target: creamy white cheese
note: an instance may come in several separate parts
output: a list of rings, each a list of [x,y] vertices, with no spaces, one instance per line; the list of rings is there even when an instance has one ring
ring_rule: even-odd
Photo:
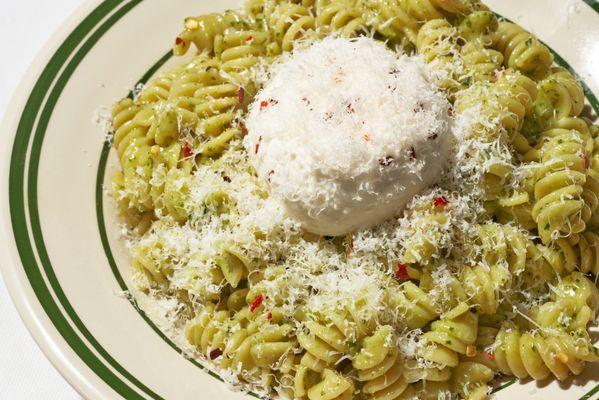
[[[375,225],[401,211],[413,196],[440,178],[451,148],[449,104],[428,79],[421,59],[398,55],[370,38],[348,39],[328,38],[294,54],[273,71],[273,77],[259,93],[250,108],[246,123],[249,132],[243,142],[260,179],[268,182],[272,194],[281,201],[288,215],[301,222],[304,229],[318,234],[335,236]]]

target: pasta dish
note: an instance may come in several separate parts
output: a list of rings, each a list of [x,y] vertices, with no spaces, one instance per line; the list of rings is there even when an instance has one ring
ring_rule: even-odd
[[[171,335],[186,337],[189,356],[199,359],[235,387],[271,398],[322,400],[363,399],[488,399],[498,376],[562,381],[583,371],[585,363],[599,360],[588,330],[595,321],[599,300],[596,278],[599,272],[599,127],[593,123],[581,85],[571,71],[555,66],[553,54],[539,39],[516,24],[501,19],[478,0],[249,0],[239,9],[184,19],[184,30],[176,37],[173,52],[185,59],[113,106],[112,139],[121,167],[112,180],[112,195],[126,226],[125,236],[133,259],[133,279],[139,292],[166,306]]]

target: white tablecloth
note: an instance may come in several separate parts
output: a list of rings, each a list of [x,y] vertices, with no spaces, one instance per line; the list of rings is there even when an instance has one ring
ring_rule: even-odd
[[[35,343],[24,326],[14,307],[3,282],[0,277],[0,351],[0,399],[13,400],[69,400],[81,398],[58,373],[44,356]],[[21,0],[17,1],[2,1],[0,16],[0,52],[4,55],[0,67],[0,119],[4,114],[6,107],[19,81],[37,53],[63,21],[81,4],[83,0]]]

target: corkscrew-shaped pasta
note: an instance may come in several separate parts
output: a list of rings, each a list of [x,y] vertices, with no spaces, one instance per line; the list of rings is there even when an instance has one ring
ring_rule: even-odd
[[[362,391],[366,394],[372,396],[373,399],[385,398],[392,399],[397,399],[404,395],[411,389],[403,374],[404,371],[403,362],[396,348],[390,348],[382,347],[386,354],[383,360],[373,365],[369,368],[364,368],[358,369],[358,379],[363,382]]]
[[[196,317],[188,322],[185,328],[185,335],[189,343],[199,349],[203,355],[208,357],[213,350],[223,349],[227,338],[229,318],[230,314],[228,310],[224,310],[216,311],[213,305],[209,305],[200,311]]]
[[[549,328],[561,330],[570,333],[585,329],[590,321],[594,320],[599,304],[599,292],[595,284],[579,272],[575,272],[563,278],[553,289],[551,295],[551,301],[546,302],[535,309],[532,315],[536,323],[545,328]]]
[[[591,157],[588,155],[583,155],[586,165],[588,166],[586,180],[583,190],[582,198],[584,199],[585,205],[582,211],[582,217],[588,228],[599,228],[597,221],[599,217],[597,211],[599,208],[599,157],[597,154],[597,143],[595,138],[594,153]]]
[[[251,263],[238,246],[229,243],[222,244],[215,262],[216,266],[220,269],[227,283],[233,288],[237,288],[241,280],[247,278],[248,274],[252,270]]]
[[[501,69],[503,61],[503,55],[496,50],[489,48],[492,44],[498,25],[497,17],[491,11],[475,11],[465,17],[458,27],[458,35],[467,41],[461,49],[461,56],[465,67],[471,80],[475,82],[480,81],[491,81],[495,79],[497,72]]]
[[[311,30],[316,27],[316,21],[307,8],[298,4],[282,2],[278,4],[270,16],[268,24],[271,32],[274,37],[274,41],[278,44],[280,51],[291,51],[295,42],[300,39]]]
[[[498,21],[497,17],[493,12],[485,10],[479,10],[467,15],[460,23],[458,27],[458,34],[468,42],[474,42],[484,47],[488,47],[492,45],[498,28]]]
[[[388,293],[388,298],[389,306],[398,310],[404,317],[404,322],[410,329],[421,328],[440,315],[435,304],[429,294],[412,282],[407,282],[399,288],[391,287]]]
[[[563,118],[579,116],[583,109],[584,105],[584,93],[582,87],[574,76],[569,72],[562,68],[554,68],[549,76],[540,81],[538,85],[537,96],[534,103],[534,110],[537,117],[546,121],[558,121]]]
[[[499,23],[496,45],[497,49],[503,53],[506,67],[515,69],[530,77],[537,79],[544,78],[548,73],[550,68],[553,63],[553,56],[547,47],[540,42],[536,37],[519,26],[512,23],[503,21]]]
[[[430,330],[424,333],[422,337],[424,344],[420,354],[421,357],[440,366],[455,367],[459,365],[459,354],[465,354],[470,351],[474,351],[474,345],[477,336],[478,320],[477,315],[469,310],[469,306],[461,302],[458,306],[441,316],[440,320],[434,321],[431,325]]]
[[[461,49],[461,54],[464,64],[467,68],[471,77],[474,82],[481,81],[492,81],[495,77],[496,71],[500,70],[503,62],[503,55],[495,50],[486,48],[476,42],[467,42]]]
[[[231,316],[229,310],[217,310],[211,304],[201,310],[196,317],[187,322],[185,333],[188,341],[207,357],[224,367],[239,368],[246,372],[248,376],[257,380],[264,378],[270,371],[285,368],[289,354],[294,344],[290,339],[291,326],[282,323],[282,314],[276,310],[272,310],[267,314],[263,313],[262,307],[244,307]]]
[[[543,279],[543,281],[554,282],[561,277],[570,273],[574,270],[575,266],[565,258],[564,254],[560,247],[566,242],[559,239],[552,245],[547,245],[531,243],[528,248],[531,262],[529,271],[532,275]]]
[[[304,398],[305,395],[309,400],[350,400],[353,398],[354,388],[353,382],[336,371],[329,369],[325,369],[322,373],[315,377],[311,373],[306,367],[299,366],[296,372],[294,380],[294,394],[295,398]],[[317,382],[314,384],[310,383]]]
[[[365,22],[357,5],[353,0],[317,0],[315,5],[316,15],[316,26],[327,31],[339,33],[342,36],[348,37],[355,36],[359,31],[363,29]]]
[[[540,157],[541,167],[537,172],[539,181],[535,184],[534,193],[535,201],[532,213],[533,218],[537,222],[539,234],[544,243],[548,243],[552,238],[561,232],[565,234],[578,233],[584,230],[585,224],[581,217],[581,213],[585,205],[582,195],[584,185],[586,181],[586,171],[587,167],[585,157],[592,149],[593,142],[586,124],[583,120],[572,118],[561,119],[553,128],[542,133],[542,141],[538,149]]]
[[[242,84],[246,89],[249,84],[249,69],[260,61],[260,57],[265,56],[267,52],[268,36],[266,32],[255,30],[240,30],[229,28],[215,37],[214,51],[215,55],[220,61],[220,70],[224,73],[232,77],[235,82]]]
[[[201,133],[202,139],[195,151],[200,155],[208,157],[214,157],[220,155],[227,147],[229,142],[233,139],[241,136],[242,132],[240,125],[235,121],[237,116],[237,108],[240,103],[239,89],[238,85],[223,78],[215,75],[211,85],[199,88],[194,94],[193,101],[195,103],[194,112],[199,117],[198,130]]]
[[[458,393],[463,398],[467,400],[482,400],[487,399],[490,389],[487,384],[493,379],[495,374],[493,370],[484,364],[476,362],[465,361],[460,363],[453,371],[452,383],[454,392]]]
[[[492,83],[481,82],[459,93],[456,99],[456,108],[458,112],[465,112],[470,109],[476,109],[488,123],[478,125],[473,128],[478,136],[492,138],[497,137],[497,131],[503,129],[508,133],[514,148],[518,153],[523,154],[530,150],[530,146],[527,140],[520,133],[526,115],[531,109],[536,92],[536,85],[534,81],[512,70],[503,70],[496,82]],[[485,99],[482,105],[480,99]]]
[[[405,45],[416,43],[416,39],[419,27],[416,19],[410,16],[404,8],[403,3],[399,0],[366,0],[364,3],[364,18],[367,23],[372,25],[376,31],[386,38],[396,43],[400,43]]]
[[[168,277],[172,272],[172,265],[171,265],[163,260],[156,258],[152,253],[152,247],[149,245],[146,245],[137,247],[133,260],[133,266],[134,270],[144,275],[153,283],[161,285],[168,285]]]
[[[249,24],[241,18],[238,13],[228,10],[223,13],[216,13],[187,18],[184,23],[184,29],[177,37],[173,49],[174,55],[183,55],[188,51],[191,44],[193,43],[199,52],[206,51],[213,52],[214,40],[216,36],[223,33],[227,28],[234,27],[243,27]]]
[[[599,273],[599,242],[599,236],[595,233],[590,231],[586,231],[582,233],[572,235],[567,238],[560,238],[556,240],[554,246],[558,249],[562,256],[563,264],[566,268],[566,270],[571,271],[577,269],[584,273],[591,273],[595,275]]]
[[[519,174],[522,178],[520,184],[517,188],[514,188],[513,192],[508,194],[504,193],[497,198],[497,203],[498,207],[495,213],[500,223],[508,223],[510,220],[516,222],[524,228],[530,231],[536,229],[537,224],[532,217],[532,200],[534,197],[534,186],[536,179],[535,169],[519,166],[514,169],[513,173]],[[533,151],[529,146],[527,154]]]
[[[570,333],[554,330],[541,331],[537,330],[526,331],[522,332],[515,324],[505,323],[501,328],[496,338],[493,353],[494,360],[499,371],[508,374],[514,375],[521,379],[531,377],[536,380],[543,380],[552,375],[561,380],[566,379],[571,373],[576,375],[581,373],[585,361],[590,362],[599,361],[599,355],[597,350],[590,342],[586,334],[581,331]]]
[[[301,364],[308,367],[313,370],[320,372],[326,367],[334,365],[349,349],[350,344],[360,340],[373,331],[373,320],[364,321],[358,318],[353,318],[356,313],[349,310],[339,310],[327,315],[325,319],[321,320],[310,319],[305,324],[307,329],[307,333],[301,333],[297,335],[298,342],[306,352],[301,360]]]
[[[467,1],[461,0],[406,0],[402,3],[404,4],[404,9],[413,17],[420,21],[426,21],[436,19],[442,19],[450,15],[462,14],[463,15],[472,10],[472,3]]]
[[[361,391],[374,399],[397,399],[404,394],[409,387],[408,383],[403,375],[403,362],[399,355],[393,339],[393,329],[389,326],[380,326],[373,334],[360,341],[360,352],[353,358],[352,363],[353,367],[358,371],[358,378],[363,384]]]
[[[418,51],[424,58],[425,62],[430,63],[434,68],[435,74],[434,78],[438,86],[443,89],[455,90],[459,85],[458,78],[461,66],[458,60],[453,56],[459,52],[457,44],[457,30],[446,19],[434,19],[425,23],[419,30],[416,40],[416,47]]]
[[[476,306],[482,314],[494,314],[499,306],[499,291],[508,289],[511,283],[510,276],[521,272],[525,269],[526,261],[528,257],[527,241],[523,234],[513,227],[495,224],[486,224],[478,227],[478,236],[475,243],[476,248],[482,249],[479,264],[472,266],[466,266],[462,268],[460,281],[472,304]]]
[[[421,207],[412,211],[419,213],[418,223],[412,225],[409,229],[409,236],[407,241],[404,246],[405,250],[402,260],[406,263],[411,264],[417,263],[423,265],[431,262],[434,256],[440,257],[444,241],[448,240],[447,236],[448,232],[449,218],[447,212],[441,209],[436,209],[432,201],[427,207]]]

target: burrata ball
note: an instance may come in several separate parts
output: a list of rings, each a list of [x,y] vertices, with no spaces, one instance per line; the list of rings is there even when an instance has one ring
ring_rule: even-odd
[[[259,92],[250,107],[246,121],[248,133],[244,140],[244,145],[259,178],[267,183],[272,195],[281,202],[288,216],[300,222],[306,230],[321,235],[336,236],[373,226],[398,214],[415,195],[434,183],[441,177],[451,149],[450,119],[450,104],[428,78],[421,59],[398,54],[388,49],[381,43],[369,38],[346,39],[328,38],[294,53],[272,69],[272,77]]]

